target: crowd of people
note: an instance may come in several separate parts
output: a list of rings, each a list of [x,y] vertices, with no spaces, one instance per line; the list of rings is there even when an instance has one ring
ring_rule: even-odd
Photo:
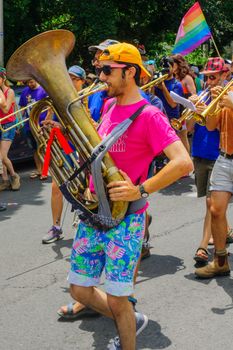
[[[106,186],[111,202],[124,201],[131,203],[139,203],[134,210],[131,204],[125,217],[113,228],[106,229],[89,225],[83,220],[77,220],[77,231],[73,243],[71,258],[71,267],[68,277],[71,294],[75,302],[62,306],[58,311],[60,318],[73,319],[87,313],[100,313],[115,320],[118,334],[108,347],[113,350],[121,349],[128,350],[135,349],[136,337],[147,326],[148,318],[136,310],[136,300],[134,292],[134,286],[140,261],[150,256],[149,230],[153,214],[148,212],[147,196],[170,185],[180,178],[188,176],[194,171],[198,197],[206,197],[206,212],[203,227],[203,235],[194,257],[196,264],[195,274],[201,278],[209,278],[230,273],[226,245],[233,242],[233,231],[229,226],[226,215],[227,209],[233,190],[232,166],[233,156],[233,99],[230,86],[214,106],[212,102],[217,99],[233,76],[233,65],[231,61],[218,57],[210,57],[204,68],[189,65],[183,56],[177,54],[164,58],[162,62],[162,79],[145,90],[144,86],[155,79],[155,67],[146,55],[145,47],[137,42],[133,44],[121,43],[115,40],[108,39],[99,44],[90,46],[89,50],[93,57],[92,63],[94,72],[87,75],[84,69],[76,64],[67,70],[72,83],[78,94],[84,87],[91,86],[98,79],[107,84],[108,89],[92,94],[85,104],[100,136],[104,139],[130,119],[129,125],[108,150],[124,180],[111,182]],[[15,104],[14,91],[8,87],[6,80],[6,71],[2,68],[0,72],[0,118],[1,122],[0,141],[0,172],[2,179],[0,190],[20,190],[20,179],[7,155],[15,135],[15,129],[3,131],[15,123],[15,117],[11,115]],[[63,196],[56,181],[52,179],[51,202],[52,226],[42,239],[43,244],[49,244],[63,238],[61,219],[63,208]],[[29,79],[18,104],[26,108],[24,118],[29,118],[31,104],[47,96],[47,92],[34,80]],[[191,118],[183,118],[180,130],[174,130],[171,125],[172,120],[181,118],[188,111],[171,97],[171,92],[190,100],[195,108]],[[31,179],[47,179],[42,173],[42,165],[37,153],[37,145],[27,122],[26,126],[28,144],[33,149],[36,168],[30,175]],[[50,109],[40,115],[40,126],[59,127],[59,121]],[[204,117],[204,125],[197,124],[195,115],[203,116],[209,105],[211,107]],[[105,270],[105,291],[98,288],[101,275]],[[209,261],[208,245],[214,245],[215,251],[213,261]],[[5,206],[1,205],[0,210],[6,210]]]

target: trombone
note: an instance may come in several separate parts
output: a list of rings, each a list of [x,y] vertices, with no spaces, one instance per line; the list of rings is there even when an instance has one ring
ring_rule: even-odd
[[[21,119],[22,117],[22,112],[31,107],[35,105],[38,101],[35,101],[28,105],[19,109],[18,109],[12,113],[11,113],[7,115],[2,118],[0,118],[0,129],[3,133],[8,131],[14,128],[15,128],[29,120],[29,117],[24,119]],[[13,125],[9,127],[4,129],[3,126],[2,121],[3,121],[9,118],[9,117],[17,115],[18,114],[20,114],[21,117],[20,117],[21,120]]]
[[[177,119],[176,118],[172,118],[171,120],[171,124],[174,129],[178,131],[180,131],[182,128],[182,123],[185,121],[191,120],[193,117],[197,123],[201,125],[201,118],[199,118],[199,116],[196,112],[191,110],[188,108],[186,108],[182,113],[181,117]],[[207,88],[200,94],[198,99],[194,105],[195,107],[200,103],[204,101],[209,94],[209,88]]]

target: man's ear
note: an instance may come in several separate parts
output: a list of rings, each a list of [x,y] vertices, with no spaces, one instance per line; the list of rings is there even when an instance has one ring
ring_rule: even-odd
[[[132,66],[133,67],[129,67],[126,72],[128,72],[128,75],[131,79],[135,77],[136,73],[136,68]]]

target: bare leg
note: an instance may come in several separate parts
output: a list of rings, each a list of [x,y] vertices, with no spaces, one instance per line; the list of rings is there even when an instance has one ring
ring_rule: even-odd
[[[180,138],[184,146],[189,154],[190,154],[190,147],[187,134],[187,130],[181,130],[178,134],[178,135]]]
[[[133,310],[132,305],[128,300],[128,297],[118,297],[107,295],[107,299],[111,310],[114,316],[114,317],[120,338],[121,344],[122,349],[127,350],[134,350],[136,347],[136,328],[135,315]]]
[[[211,221],[210,204],[210,198],[207,197],[206,200],[206,213],[204,221],[203,232],[203,237],[200,243],[200,247],[207,249],[208,245],[208,243],[210,239],[212,233],[211,232]]]
[[[63,206],[63,197],[61,192],[58,187],[54,181],[52,181],[52,186],[51,201],[52,217],[53,221],[53,225],[61,226],[60,225],[61,218]]]
[[[102,314],[113,319],[113,315],[110,309],[107,301],[107,297],[106,293],[95,287],[83,287],[74,285],[70,285],[70,292],[72,297],[79,302],[86,306],[88,306],[93,309]]]
[[[42,172],[42,164],[39,158],[37,151],[35,151],[33,155],[36,167],[38,174],[41,174]]]
[[[11,176],[15,176],[15,172],[12,163],[8,157],[8,153],[12,143],[12,141],[1,141],[0,144],[0,151],[3,164],[7,169]],[[5,171],[3,174],[3,180],[8,180],[7,175]]]
[[[227,192],[213,191],[211,193],[211,208],[210,206],[212,220],[211,221],[211,227],[214,240],[214,243],[216,251],[221,251],[225,249],[226,245],[226,241],[228,225],[227,222],[226,213],[229,201],[231,197],[231,193]]]
[[[136,327],[135,316],[130,302],[129,302],[127,297],[119,297],[108,295],[102,291],[97,288],[93,287],[82,287],[74,285],[71,285],[71,294],[73,298],[79,301],[83,304],[90,307],[104,315],[111,318],[115,320],[119,334],[121,342],[122,349],[127,350],[135,350]]]

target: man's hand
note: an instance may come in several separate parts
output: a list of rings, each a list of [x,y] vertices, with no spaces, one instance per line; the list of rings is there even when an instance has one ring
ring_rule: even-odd
[[[136,200],[141,198],[141,193],[140,195],[139,187],[134,185],[131,180],[126,173],[121,170],[120,171],[120,172],[124,179],[124,181],[114,181],[108,184],[107,186],[111,202],[112,201],[128,201],[128,202]]]
[[[202,112],[204,112],[207,107],[207,105],[205,103],[201,102],[197,104],[196,107],[196,113],[198,114],[202,114]]]
[[[158,89],[163,90],[165,86],[164,81],[162,82],[156,86],[158,87],[156,88],[160,88]]]
[[[54,127],[62,129],[63,128],[61,124],[62,123],[60,123],[56,121],[50,120],[49,119],[47,120],[42,121],[42,124],[44,128],[50,128],[50,127],[54,128]]]
[[[219,106],[222,108],[226,107],[229,108],[233,109],[233,102],[230,96],[228,95],[224,95],[222,99],[219,102]]]
[[[200,97],[196,94],[191,95],[188,99],[189,100],[195,105],[199,99]]]
[[[217,86],[215,87],[210,90],[211,94],[211,98],[214,99],[219,96],[220,92],[221,93],[223,89],[223,87],[219,86]]]

